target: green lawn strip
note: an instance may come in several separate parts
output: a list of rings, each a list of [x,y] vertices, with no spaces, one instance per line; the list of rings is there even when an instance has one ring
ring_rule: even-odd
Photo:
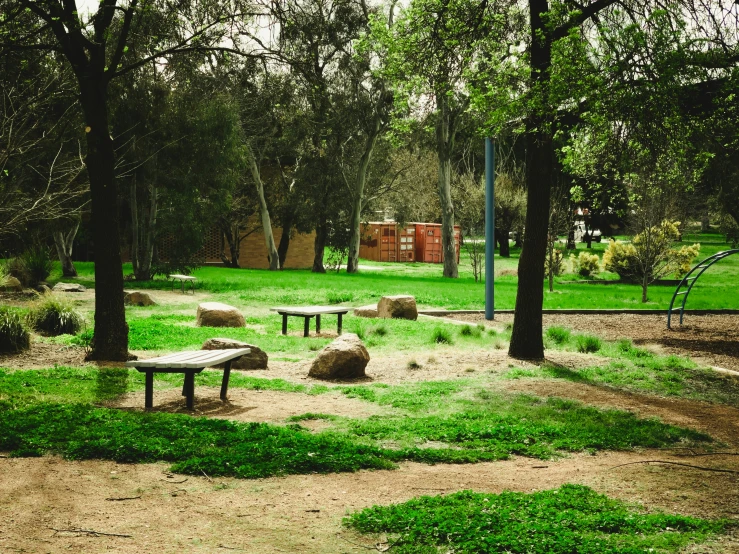
[[[628,412],[616,410],[602,410],[585,406],[577,402],[554,398],[545,399],[528,395],[496,394],[481,389],[476,398],[438,399],[438,413],[412,412],[406,415],[373,416],[364,420],[351,419],[335,421],[335,432],[351,436],[368,444],[392,445],[403,458],[432,463],[464,463],[504,459],[514,454],[543,459],[554,457],[563,452],[611,450],[629,450],[637,447],[660,448],[682,443],[709,443],[712,439],[704,433],[665,424],[655,419],[641,419]],[[426,447],[427,443],[433,443],[433,448]]]
[[[376,303],[382,295],[413,294],[420,306],[451,309],[482,309],[484,305],[484,286],[473,278],[467,254],[463,251],[459,268],[460,279],[443,279],[440,264],[360,262],[382,270],[362,270],[357,274],[336,273],[316,274],[306,270],[288,270],[277,272],[206,266],[194,271],[200,290],[215,294],[219,300],[238,305],[263,308],[282,305],[329,304],[340,303],[353,306]],[[674,291],[672,286],[650,286],[648,303],[642,304],[640,285],[564,284],[560,282],[582,279],[576,275],[569,274],[556,277],[555,294],[545,294],[544,307],[553,309],[592,308],[652,308],[666,309]],[[687,307],[708,309],[739,308],[739,291],[734,284],[739,267],[739,256],[733,256],[717,264],[702,276],[691,292]],[[517,280],[515,276],[496,276],[496,307],[514,308]],[[698,259],[729,248],[718,235],[707,235]],[[80,276],[77,281],[94,287],[94,270],[92,262],[76,262]],[[130,289],[171,289],[171,284],[159,277],[155,281],[130,283]],[[511,258],[495,257],[497,271],[516,268],[519,250],[513,249]],[[608,243],[593,243],[589,252],[602,255]],[[615,274],[602,273],[596,277],[601,280],[614,280]],[[53,283],[62,279],[58,268],[49,279]],[[574,254],[587,250],[581,243]],[[124,272],[131,273],[130,264],[124,264]]]
[[[257,345],[271,356],[275,354],[309,356],[332,341],[328,338],[302,337],[302,320],[290,319],[291,331],[301,330],[301,335],[281,335],[281,318],[276,315],[248,317],[246,328],[217,328],[193,326],[194,314],[190,316],[176,314],[135,316],[129,315],[129,349],[137,350],[174,351],[200,348],[205,341],[216,336],[234,339]],[[344,320],[344,331],[357,333],[368,348],[376,352],[392,352],[408,350],[430,350],[438,345],[437,336],[440,329],[450,335],[451,341],[445,343],[473,346],[479,348],[494,348],[495,338],[479,333],[461,335],[459,326],[441,321],[427,320],[412,321],[399,319],[389,320],[369,320],[349,315]],[[334,324],[328,315],[322,326],[329,330]],[[80,342],[70,337],[69,343]]]
[[[514,554],[642,554],[646,552],[674,552],[691,543],[702,542],[727,528],[731,523],[723,520],[709,520],[659,513],[649,513],[598,493],[586,486],[567,484],[557,489],[530,493],[506,492],[495,494],[464,491],[443,496],[416,498],[401,504],[367,508],[344,519],[344,524],[363,533],[389,533],[393,552],[407,554],[436,554],[441,551],[458,553],[503,552]]]
[[[144,374],[133,369],[117,368],[78,368],[59,366],[54,368],[35,370],[14,370],[0,368],[0,399],[19,406],[40,402],[73,403],[96,403],[114,399],[128,392],[144,390]],[[282,379],[265,379],[234,372],[230,377],[229,388],[242,388],[250,390],[267,390],[315,395],[327,392],[332,389],[324,385],[306,385],[291,383]],[[196,390],[198,386],[220,387],[223,374],[221,370],[206,370],[195,376]],[[183,382],[183,374],[157,374],[154,383],[155,390],[160,390],[181,387]]]

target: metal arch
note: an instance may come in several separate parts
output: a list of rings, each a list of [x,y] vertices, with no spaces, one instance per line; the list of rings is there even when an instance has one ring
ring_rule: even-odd
[[[682,325],[685,306],[688,296],[693,286],[700,276],[711,266],[717,262],[733,254],[739,253],[739,249],[731,249],[733,250],[721,251],[705,259],[691,269],[680,282],[673,295],[668,312],[667,328],[671,330],[671,316],[674,311],[680,311],[680,325]],[[675,302],[678,296],[682,296],[682,302],[679,308],[674,308]],[[697,271],[696,275],[691,275]]]

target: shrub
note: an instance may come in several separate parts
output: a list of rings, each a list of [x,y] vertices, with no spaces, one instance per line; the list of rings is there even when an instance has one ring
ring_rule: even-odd
[[[582,353],[592,353],[597,352],[601,349],[602,343],[600,339],[596,337],[587,335],[581,335],[577,337],[577,350]]]
[[[30,280],[25,264],[22,258],[18,257],[7,259],[4,265],[5,271],[8,275],[16,278],[22,285],[27,286]]]
[[[463,325],[460,330],[460,335],[468,337],[480,337],[483,331],[478,327],[473,327],[469,325]]]
[[[40,282],[46,280],[53,270],[53,263],[48,249],[42,246],[36,246],[23,253],[22,257],[22,261],[25,268],[25,272],[28,285],[34,288],[38,286]]]
[[[562,327],[558,327],[549,327],[546,334],[548,338],[552,339],[555,343],[560,345],[566,343],[570,340],[570,330]]]
[[[91,348],[92,341],[94,333],[92,329],[87,329],[74,336],[70,341],[71,344],[82,347],[88,350]]]
[[[379,324],[375,326],[370,330],[370,334],[380,336],[385,336],[388,334],[388,330],[386,326],[383,324]]]
[[[635,247],[631,244],[619,243],[612,238],[603,256],[603,260],[604,270],[616,273],[624,280],[637,279],[639,273]]]
[[[327,302],[330,304],[339,304],[344,302],[348,302],[353,301],[354,297],[353,293],[349,292],[342,292],[330,291],[326,294]]]
[[[0,289],[8,285],[11,275],[6,264],[4,263],[0,263]]]
[[[411,370],[415,370],[419,369],[423,366],[414,359],[411,359],[407,364],[407,369]]]
[[[550,264],[552,271],[552,275],[557,276],[564,274],[565,266],[564,259],[562,251],[560,249],[554,248],[551,253],[545,257],[545,275],[549,275],[550,271]]]
[[[580,252],[579,256],[575,259],[573,255],[570,259],[573,260],[573,270],[583,277],[587,277],[599,273],[600,269],[600,261],[598,255],[585,252]]]
[[[30,335],[19,314],[7,307],[0,306],[0,352],[7,353],[13,353],[25,350],[30,347]]]
[[[434,329],[432,337],[433,341],[438,344],[453,344],[453,340],[450,332],[446,329],[439,327]]]
[[[69,302],[60,299],[53,296],[44,296],[36,305],[32,307],[28,315],[28,321],[31,327],[40,332],[53,336],[64,334],[75,334],[84,326],[84,320],[81,315],[77,312]]]

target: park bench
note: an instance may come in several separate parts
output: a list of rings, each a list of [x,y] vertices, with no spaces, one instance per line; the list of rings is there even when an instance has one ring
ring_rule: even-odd
[[[320,333],[321,327],[321,315],[328,314],[336,314],[338,318],[337,332],[340,336],[342,333],[342,316],[348,312],[350,308],[346,307],[324,306],[306,306],[302,307],[281,307],[271,308],[271,311],[276,312],[282,316],[282,334],[287,335],[287,326],[288,316],[304,317],[304,337],[309,337],[309,327],[310,319],[316,317],[316,333]]]
[[[220,395],[221,400],[226,400],[231,367],[231,363],[245,355],[251,353],[249,348],[234,349],[188,351],[145,360],[138,360],[126,362],[126,367],[134,367],[140,372],[145,373],[145,408],[149,411],[153,406],[153,379],[154,373],[184,373],[184,382],[182,393],[186,398],[188,409],[193,410],[194,392],[194,375],[203,371],[205,368],[225,363]]]
[[[194,296],[195,289],[195,283],[198,279],[196,277],[192,276],[177,274],[168,275],[168,279],[171,279],[172,285],[172,291],[174,288],[176,283],[179,282],[181,287],[181,290],[184,295],[185,289],[186,282],[190,284]]]

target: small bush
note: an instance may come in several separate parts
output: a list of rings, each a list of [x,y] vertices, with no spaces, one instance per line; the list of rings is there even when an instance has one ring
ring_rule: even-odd
[[[327,302],[330,304],[339,304],[344,302],[348,302],[353,301],[354,297],[353,293],[349,292],[339,291],[330,291],[326,293]]]
[[[387,335],[388,331],[387,327],[383,324],[379,324],[371,328],[370,333],[370,334],[383,337]]]
[[[28,330],[25,326],[22,319],[18,313],[7,307],[0,306],[0,352],[7,353],[13,353],[25,350],[30,347],[30,335]]]
[[[0,263],[0,289],[8,285],[11,275],[7,267],[6,263]]]
[[[463,325],[460,330],[460,335],[467,337],[480,337],[482,333],[481,329],[478,327],[473,327],[469,325]]]
[[[22,256],[22,261],[25,267],[26,277],[28,286],[34,288],[38,286],[40,282],[45,281],[51,273],[53,269],[53,263],[48,249],[42,246],[35,246],[25,252]]]
[[[70,340],[70,344],[82,347],[86,349],[90,349],[91,347],[93,336],[94,333],[92,329],[87,329],[76,335]]]
[[[411,370],[415,370],[419,369],[423,366],[414,359],[411,359],[407,364],[407,369]]]
[[[600,269],[600,261],[598,255],[594,254],[590,254],[587,252],[581,252],[576,260],[572,255],[570,259],[573,261],[573,271],[576,271],[580,276],[587,277],[599,273]]]
[[[602,347],[602,343],[600,339],[596,337],[587,335],[579,335],[577,338],[577,350],[582,353],[591,353],[598,352]]]
[[[549,327],[546,334],[548,338],[549,338],[559,345],[567,343],[570,339],[571,334],[569,329],[564,328],[554,326],[556,327]]]
[[[36,305],[32,307],[28,315],[28,322],[31,327],[37,331],[43,333],[53,336],[64,334],[75,334],[84,326],[84,320],[80,314],[75,310],[71,304],[53,296],[46,296],[39,301]]]
[[[453,344],[453,340],[450,332],[446,329],[439,327],[434,329],[432,337],[433,341],[438,344]]]
[[[551,254],[552,255],[548,254],[545,259],[545,275],[549,275],[551,264],[552,270],[552,274],[556,276],[562,275],[565,269],[565,265],[562,251],[556,248],[552,250]]]

